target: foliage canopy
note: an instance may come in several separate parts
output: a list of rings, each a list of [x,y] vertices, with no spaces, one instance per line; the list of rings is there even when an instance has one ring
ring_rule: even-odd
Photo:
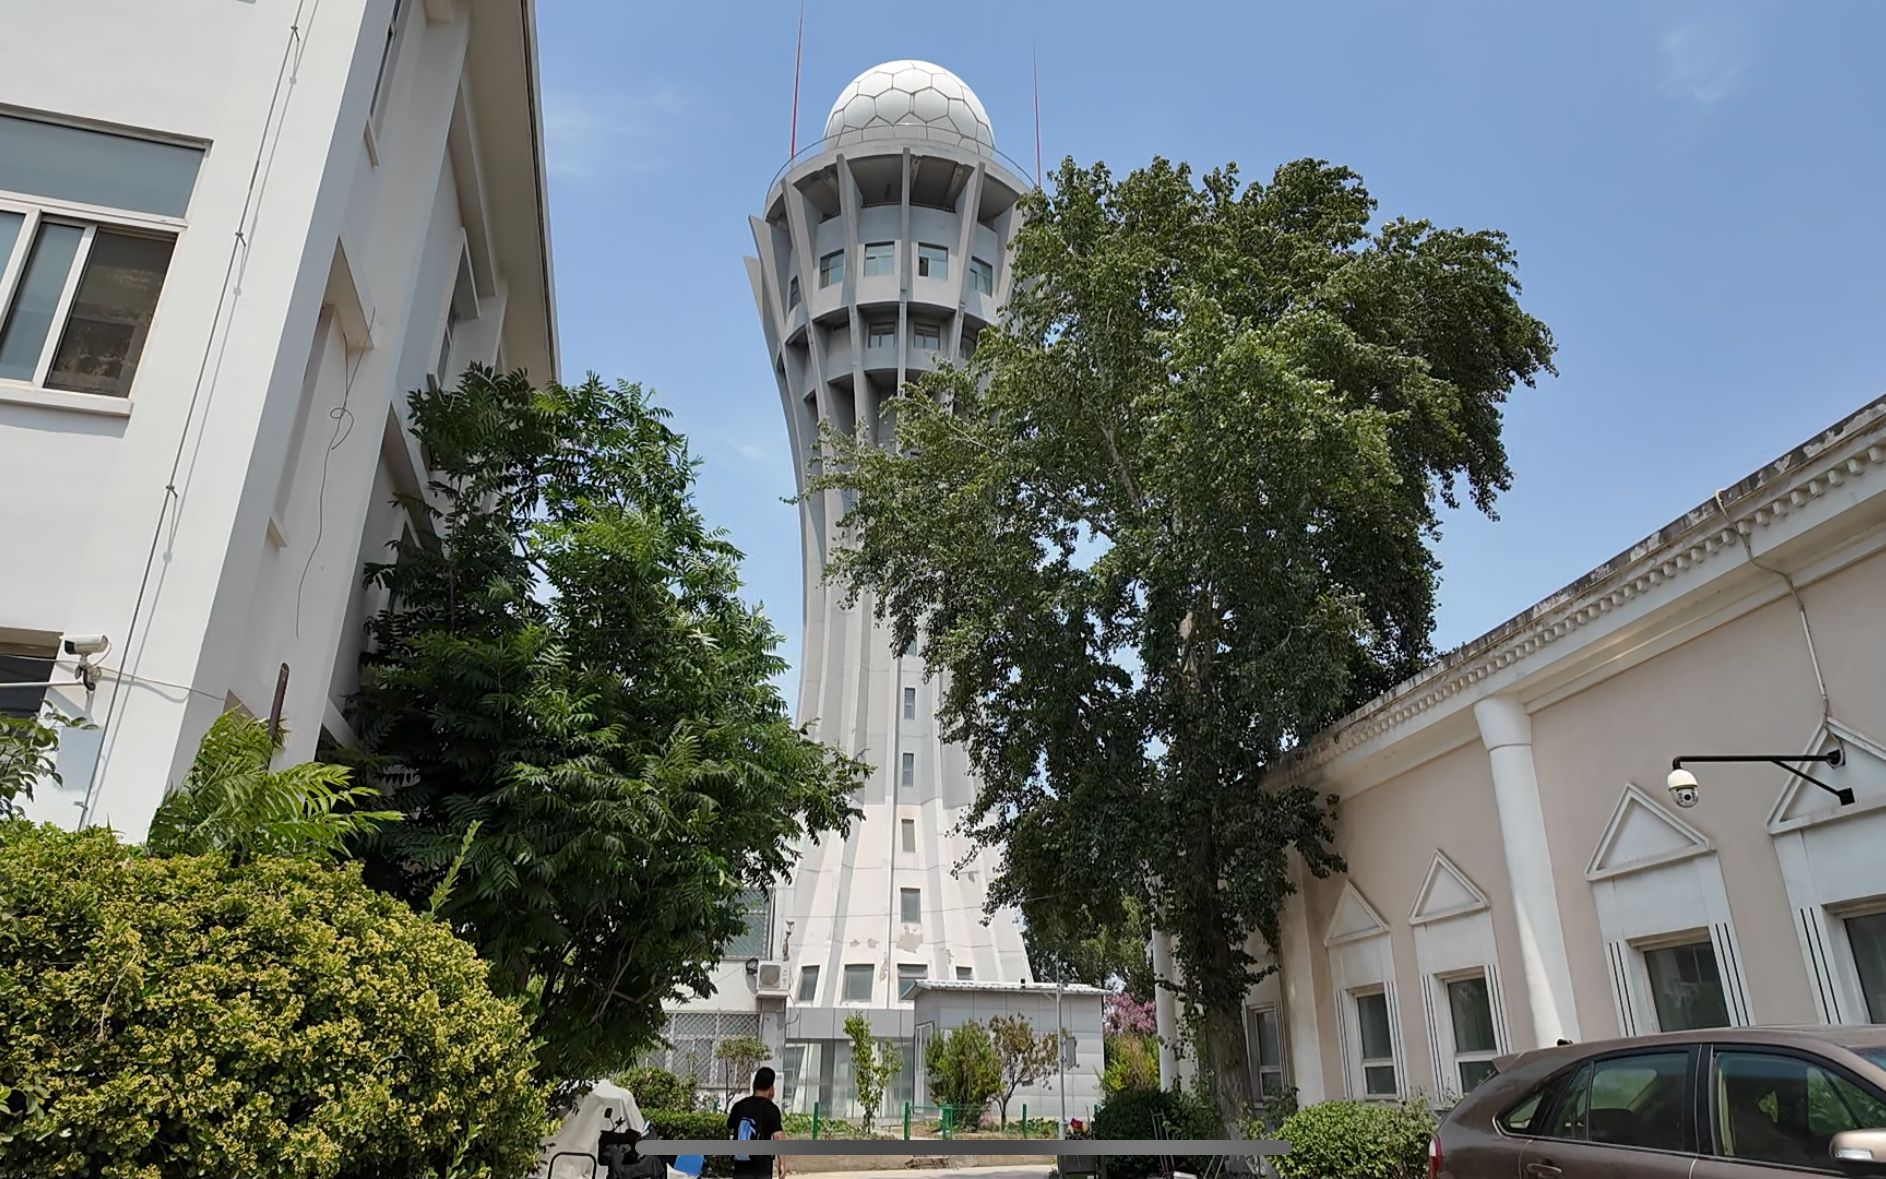
[[[1430,657],[1440,507],[1466,499],[1487,512],[1511,478],[1500,430],[1507,393],[1552,367],[1549,330],[1518,306],[1513,253],[1504,235],[1395,219],[1370,227],[1375,202],[1352,171],[1311,159],[1280,166],[1268,183],[1243,184],[1233,166],[1201,176],[1158,159],[1125,177],[1064,161],[1048,195],[1033,193],[1016,238],[1006,320],[981,333],[971,364],[918,381],[894,404],[894,444],[827,431],[810,489],[854,496],[831,573],[855,594],[867,590],[898,642],[947,675],[938,716],[946,738],[964,743],[983,784],[972,823],[977,839],[1004,850],[990,904],[1021,904],[1031,924],[1067,930],[1119,927],[1132,900],[1174,937],[1185,1002],[1203,1015],[1222,1112],[1235,1117],[1251,1102],[1239,1005],[1258,968],[1245,946],[1253,934],[1276,944],[1278,911],[1292,888],[1290,850],[1317,875],[1341,868],[1330,846],[1333,803],[1271,774],[1289,754],[1348,710],[1411,674]]]
[[[625,1067],[659,1034],[662,1002],[708,988],[710,966],[745,924],[742,889],[769,886],[788,871],[797,841],[845,826],[858,768],[795,729],[771,680],[783,668],[772,623],[739,596],[738,551],[705,522],[691,499],[697,464],[645,390],[632,384],[533,385],[522,375],[471,369],[456,388],[412,395],[412,425],[437,475],[427,498],[411,505],[433,525],[368,574],[390,593],[390,607],[369,623],[375,645],[351,708],[370,779],[404,817],[363,844],[369,880],[421,906],[458,854],[471,823],[480,823],[441,915],[480,948],[504,993],[529,997],[546,1078],[575,1083]]]

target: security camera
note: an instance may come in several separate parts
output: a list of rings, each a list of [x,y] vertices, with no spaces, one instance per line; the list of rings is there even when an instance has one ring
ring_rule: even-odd
[[[1677,807],[1687,809],[1695,807],[1699,800],[1698,780],[1689,770],[1678,768],[1671,770],[1665,783]]]
[[[87,658],[104,654],[109,649],[110,641],[107,636],[100,634],[81,634],[67,636],[63,643],[64,651],[69,654]]]

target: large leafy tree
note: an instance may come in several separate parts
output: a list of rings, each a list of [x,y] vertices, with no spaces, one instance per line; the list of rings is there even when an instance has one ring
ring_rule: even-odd
[[[1552,365],[1551,334],[1518,306],[1513,254],[1504,235],[1397,219],[1370,227],[1375,202],[1350,170],[1306,159],[1246,186],[1230,166],[1201,177],[1161,159],[1125,177],[1064,162],[1051,195],[1034,194],[1016,242],[1007,320],[982,334],[971,366],[922,380],[896,405],[894,446],[828,434],[814,486],[853,491],[852,544],[831,567],[854,591],[868,589],[902,645],[947,674],[940,715],[948,737],[965,743],[984,784],[972,820],[977,838],[1004,851],[991,904],[1022,904],[1031,922],[1062,929],[1118,927],[1133,900],[1175,938],[1182,999],[1199,1019],[1222,1111],[1236,1115],[1251,1103],[1239,1006],[1259,967],[1245,947],[1253,933],[1275,945],[1293,848],[1317,875],[1343,867],[1330,848],[1334,802],[1271,774],[1292,750],[1353,706],[1410,674],[1430,656],[1439,508],[1464,496],[1485,511],[1511,479],[1500,431],[1506,395]]]
[[[389,607],[369,624],[374,646],[351,709],[371,777],[404,818],[364,843],[369,880],[423,906],[465,849],[442,914],[490,960],[500,990],[529,998],[546,1078],[578,1082],[617,1071],[659,1035],[662,1001],[709,988],[709,967],[745,923],[742,890],[769,885],[788,870],[796,843],[847,824],[858,767],[795,729],[774,686],[779,636],[763,613],[740,599],[737,550],[707,525],[690,498],[697,463],[642,387],[601,383],[536,387],[521,375],[472,370],[455,389],[414,394],[411,421],[436,476],[427,498],[413,506],[430,517],[437,537],[410,538],[368,575],[390,592]]]

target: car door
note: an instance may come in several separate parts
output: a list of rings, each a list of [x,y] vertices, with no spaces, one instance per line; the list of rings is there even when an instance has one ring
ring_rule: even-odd
[[[1695,1159],[1694,1098],[1695,1049],[1686,1045],[1643,1049],[1601,1056],[1588,1063],[1558,1097],[1544,1135],[1528,1142],[1520,1160],[1520,1179],[1687,1179]]]
[[[1836,1167],[1830,1151],[1831,1136],[1843,1130],[1886,1128],[1886,1095],[1834,1062],[1800,1048],[1722,1044],[1709,1050],[1702,1073],[1705,1094],[1701,1154],[1694,1174],[1697,1179],[1764,1179],[1769,1176],[1801,1176],[1817,1174],[1853,1174]]]

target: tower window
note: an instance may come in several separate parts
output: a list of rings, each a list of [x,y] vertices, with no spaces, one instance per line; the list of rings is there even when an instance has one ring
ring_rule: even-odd
[[[916,826],[913,819],[903,819],[900,823],[902,852],[914,854],[916,850]]]
[[[973,981],[974,976],[973,967],[967,966],[956,966],[955,971],[957,981]]]
[[[797,993],[797,1001],[804,1003],[812,1002],[816,996],[819,969],[817,965],[802,966]]]
[[[900,785],[907,788],[914,786],[914,753],[906,752],[901,755],[900,768]]]
[[[894,321],[876,321],[867,325],[867,339],[866,343],[868,348],[895,347],[897,328]]]
[[[943,279],[948,278],[948,252],[945,247],[920,242],[917,253],[917,270],[920,277]]]
[[[914,720],[916,716],[916,689],[912,687],[905,687],[902,694],[903,710],[903,718],[907,720]]]
[[[848,1002],[868,1002],[872,999],[874,966],[867,964],[848,964],[844,966],[842,1000]]]
[[[910,999],[916,984],[927,978],[927,966],[920,964],[900,963],[897,968],[900,999]]]
[[[820,287],[822,288],[843,282],[845,267],[844,250],[838,250],[822,256],[819,263]]]
[[[921,894],[919,889],[900,889],[900,921],[904,924],[913,925],[921,923]]]
[[[972,258],[969,267],[969,289],[984,295],[993,295],[993,270],[990,263],[980,258]]]
[[[913,327],[915,347],[920,350],[931,351],[940,351],[941,339],[941,329],[939,325],[933,324],[918,323]]]
[[[862,275],[867,276],[880,276],[892,274],[894,266],[894,244],[890,242],[865,243],[863,250]]]
[[[799,279],[796,275],[790,278],[788,290],[788,310],[797,307],[801,301],[801,287]]]

